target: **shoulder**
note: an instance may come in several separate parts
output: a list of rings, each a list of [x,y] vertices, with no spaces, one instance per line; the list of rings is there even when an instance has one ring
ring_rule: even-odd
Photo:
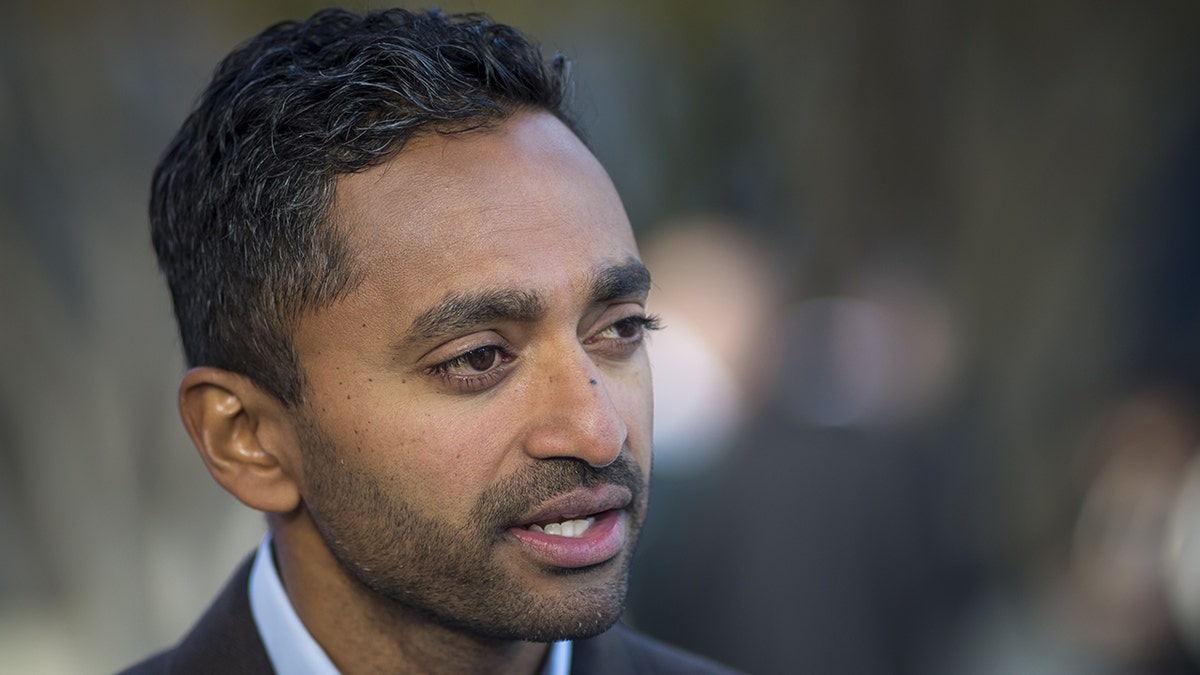
[[[170,673],[170,651],[165,651],[148,658],[139,663],[122,670],[118,675],[156,675]]]
[[[610,630],[591,639],[574,641],[571,675],[600,675],[608,673],[668,674],[675,673],[729,675],[737,672],[722,665],[651,638],[619,623]]]
[[[274,673],[250,611],[248,591],[251,557],[242,563],[221,592],[190,632],[174,647],[151,657],[121,672],[120,675],[182,675],[215,673],[256,675]]]

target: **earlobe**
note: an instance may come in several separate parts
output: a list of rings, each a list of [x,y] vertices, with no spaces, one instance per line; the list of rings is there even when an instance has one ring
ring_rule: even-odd
[[[182,419],[207,468],[218,483],[246,505],[264,512],[285,513],[298,508],[300,500],[296,471],[300,468],[294,426],[282,403],[262,390],[247,377],[219,368],[199,367],[191,370],[184,376],[179,389],[179,405]]]

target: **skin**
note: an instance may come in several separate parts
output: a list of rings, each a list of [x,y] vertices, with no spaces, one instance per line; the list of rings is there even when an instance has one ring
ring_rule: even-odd
[[[294,342],[305,377],[304,403],[291,411],[240,375],[207,367],[188,372],[179,394],[184,420],[214,478],[245,503],[269,513],[278,564],[289,598],[308,630],[344,673],[397,672],[536,672],[548,649],[544,641],[598,634],[618,619],[623,608],[627,570],[644,513],[651,461],[651,377],[642,341],[648,276],[640,276],[637,248],[620,199],[600,164],[567,128],[549,114],[521,111],[496,126],[460,134],[418,136],[387,164],[337,179],[332,221],[350,240],[363,281],[340,302],[302,318]],[[537,515],[574,515],[593,507],[606,509],[617,543],[599,562],[542,555],[513,529]]]

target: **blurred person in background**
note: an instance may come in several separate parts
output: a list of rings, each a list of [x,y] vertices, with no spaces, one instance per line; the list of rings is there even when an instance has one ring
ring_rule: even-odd
[[[1084,461],[1084,486],[1069,534],[1053,541],[1043,560],[1031,569],[1024,588],[994,595],[973,611],[955,658],[943,669],[946,674],[964,672],[985,675],[1049,674],[1072,675],[1186,675],[1200,672],[1189,646],[1199,634],[1200,598],[1194,593],[1200,537],[1200,409],[1194,385],[1173,375],[1168,379],[1138,385],[1112,400],[1097,416]]]
[[[655,419],[673,419],[683,401],[712,401],[714,412],[692,415],[680,438],[703,437],[700,445],[672,437],[673,423],[655,429],[658,442],[682,455],[656,472],[656,509],[634,571],[631,619],[638,627],[751,672],[922,673],[926,652],[962,591],[963,565],[953,558],[970,550],[947,523],[966,516],[969,502],[954,490],[965,482],[954,464],[970,454],[965,433],[946,419],[967,423],[965,410],[948,404],[958,368],[957,333],[939,288],[919,264],[893,251],[856,270],[848,270],[839,293],[787,303],[784,280],[800,271],[778,259],[745,222],[708,218],[662,231],[646,241],[647,261],[662,261],[651,306],[668,328],[651,345],[658,390],[688,390],[691,398],[663,397]],[[700,346],[684,351],[669,335],[678,327]],[[689,469],[686,480],[669,478],[675,464]],[[705,370],[720,370],[726,378],[705,377]],[[719,446],[691,455],[689,447]]]
[[[784,272],[771,251],[750,232],[748,224],[714,214],[675,219],[655,227],[644,248],[644,256],[655,272],[655,291],[651,303],[654,313],[670,318],[670,329],[657,334],[648,347],[656,375],[655,402],[655,467],[657,480],[693,476],[720,460],[760,406],[774,373],[770,355],[777,351],[778,326],[783,294]]]
[[[1096,461],[1072,535],[1068,566],[1065,630],[1115,673],[1200,673],[1196,663],[1188,656],[1173,612],[1172,587],[1175,577],[1196,575],[1195,558],[1187,560],[1192,565],[1181,565],[1180,539],[1198,532],[1197,514],[1179,510],[1185,499],[1186,479],[1193,473],[1200,444],[1200,406],[1188,386],[1151,384],[1136,388],[1116,401],[1106,414],[1095,451]]]
[[[193,629],[174,647],[130,668],[129,673],[281,672],[716,673],[726,669],[621,627],[629,567],[647,506],[651,457],[651,383],[644,342],[655,321],[644,310],[650,284],[620,198],[565,112],[566,64],[561,57],[545,62],[538,48],[513,29],[480,15],[329,10],[270,27],[228,55],[155,171],[151,201],[152,239],[169,286],[190,367],[178,390],[183,422],[213,479],[244,504],[266,513],[270,531]]]
[[[1069,424],[1066,448],[1050,448],[1060,455],[1083,456],[1059,482],[1066,518],[1053,517],[1047,532],[1029,545],[1030,553],[1010,571],[1016,578],[995,582],[966,619],[945,674],[968,672],[984,675],[1069,674],[1188,674],[1200,672],[1200,285],[1196,276],[1195,253],[1200,245],[1197,215],[1200,211],[1200,118],[1194,111],[1184,133],[1126,216],[1129,228],[1139,233],[1140,248],[1118,251],[1107,267],[1133,273],[1109,300],[1116,306],[1111,332],[1123,333],[1124,347],[1107,367],[1120,373],[1095,402],[1081,394],[1071,405],[1083,406],[1082,423]]]

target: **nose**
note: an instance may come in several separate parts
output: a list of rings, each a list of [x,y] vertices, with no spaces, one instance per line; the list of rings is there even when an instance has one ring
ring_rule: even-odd
[[[542,459],[570,457],[582,460],[595,467],[603,467],[615,461],[627,439],[627,427],[612,397],[611,383],[582,348],[578,346],[568,358],[555,358],[551,364],[541,370],[531,398],[529,426],[524,440],[526,454]]]

